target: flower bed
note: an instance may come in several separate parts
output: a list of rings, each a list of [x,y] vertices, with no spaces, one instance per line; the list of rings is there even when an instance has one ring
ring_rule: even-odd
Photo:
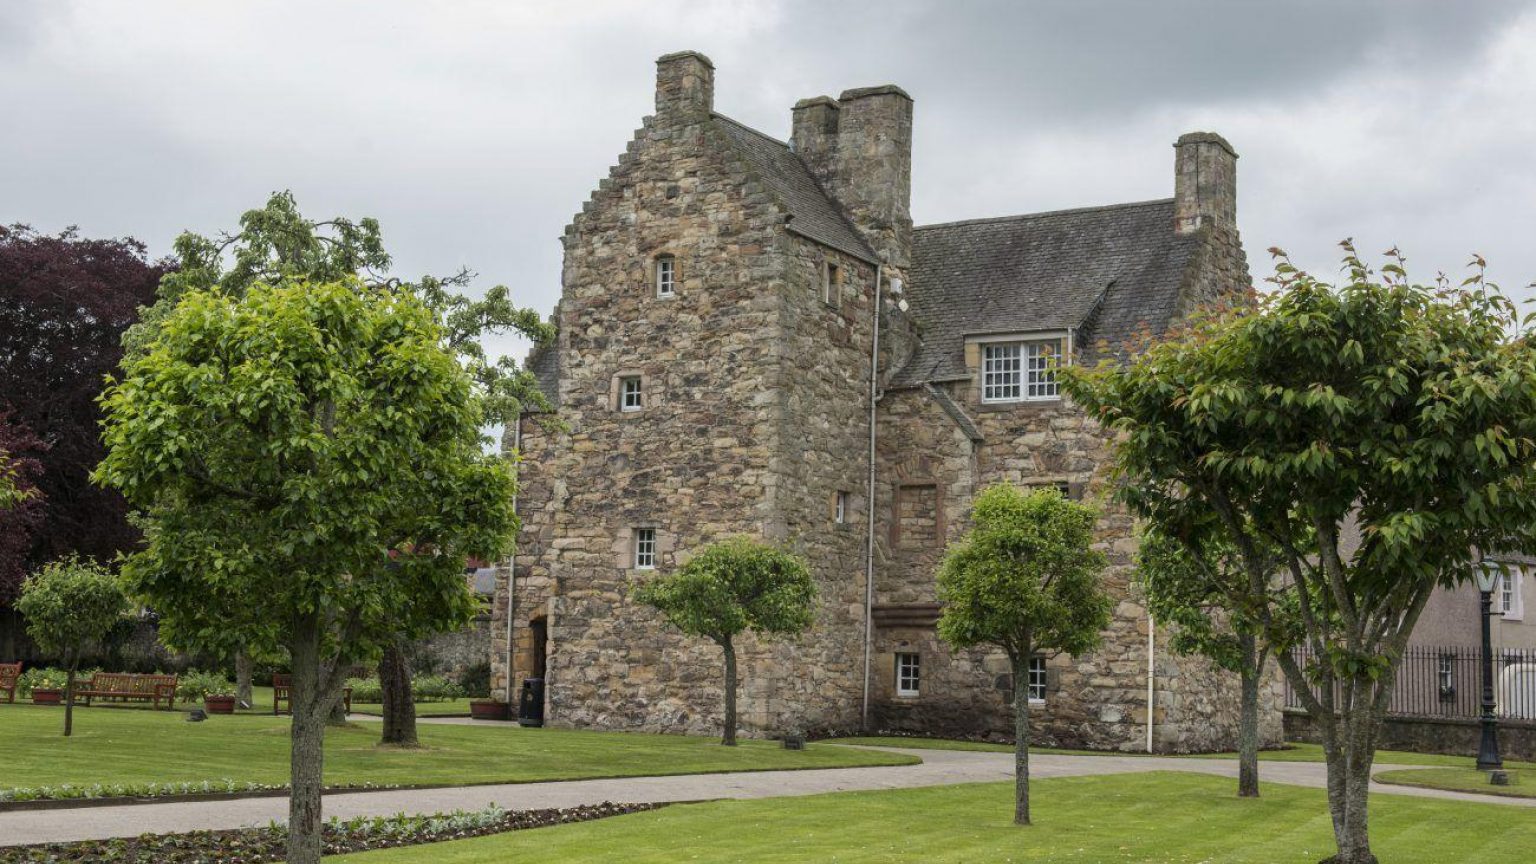
[[[287,834],[280,824],[260,828],[161,835],[143,835],[133,838],[0,848],[0,864],[31,864],[37,862],[91,862],[108,861],[135,864],[253,864],[283,861]],[[328,821],[323,830],[324,855],[333,855],[459,839],[588,820],[654,809],[662,804],[603,804],[573,808],[520,811],[508,811],[493,805],[485,810],[423,816],[391,816]]]
[[[287,784],[270,784],[223,779],[191,782],[170,783],[63,785],[0,789],[0,804],[74,800],[163,798],[168,797],[239,794],[287,791]],[[368,790],[398,788],[392,785],[365,783],[340,786],[328,786],[327,790]]]

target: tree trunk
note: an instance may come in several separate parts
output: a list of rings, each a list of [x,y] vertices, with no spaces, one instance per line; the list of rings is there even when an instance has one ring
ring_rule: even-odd
[[[1378,860],[1371,850],[1368,831],[1368,787],[1374,755],[1376,733],[1382,718],[1373,708],[1359,706],[1360,701],[1370,701],[1358,695],[1355,699],[1347,699],[1335,722],[1321,724],[1327,769],[1328,799],[1337,850],[1335,855],[1325,859],[1325,864],[1377,864]],[[1352,681],[1356,693],[1370,693],[1372,681]]]
[[[419,744],[412,692],[411,675],[401,641],[397,638],[386,646],[378,666],[378,672],[382,694],[383,729],[380,743],[405,747],[415,747]]]
[[[312,615],[300,621],[296,628],[290,648],[292,660],[290,786],[290,802],[286,861],[290,864],[319,864],[322,850],[322,813],[323,745],[326,719],[332,707],[321,691],[320,631],[318,619]]]
[[[1259,749],[1259,687],[1262,676],[1262,661],[1257,648],[1257,638],[1252,635],[1239,635],[1238,640],[1242,655],[1240,672],[1241,686],[1239,729],[1239,764],[1238,797],[1259,797],[1258,761]]]
[[[1013,691],[1015,715],[1015,805],[1014,823],[1018,825],[1031,825],[1029,802],[1029,653],[1026,651],[1012,658],[1013,674]]]
[[[75,696],[75,680],[79,659],[79,651],[71,653],[67,675],[65,697],[65,707],[64,736],[69,738],[72,734],[72,719]]]
[[[237,703],[243,708],[252,708],[253,697],[252,688],[252,666],[249,656],[242,650],[236,653],[234,660],[235,666],[236,688]]]
[[[733,645],[730,639],[722,641],[725,658],[725,712],[722,744],[726,746],[737,746],[737,708],[736,704],[737,676],[737,663]]]

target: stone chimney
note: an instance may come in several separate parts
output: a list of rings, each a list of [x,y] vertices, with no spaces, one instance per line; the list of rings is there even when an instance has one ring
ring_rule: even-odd
[[[656,111],[658,120],[665,124],[698,122],[708,117],[713,108],[714,70],[712,62],[704,55],[695,51],[684,51],[664,55],[657,60]]]
[[[1209,132],[1191,132],[1181,136],[1175,144],[1175,231],[1181,234],[1189,233],[1207,225],[1236,231],[1236,161],[1238,157],[1231,145],[1220,135]]]
[[[798,101],[792,109],[792,132],[790,140],[791,149],[801,156],[824,186],[830,188],[830,180],[837,147],[840,116],[840,107],[838,102],[825,95]]]
[[[836,101],[823,96],[800,101],[794,108],[791,147],[802,156],[826,189],[842,206],[885,263],[902,269],[909,264],[912,238],[910,207],[912,125],[912,98],[893,84],[844,91]]]

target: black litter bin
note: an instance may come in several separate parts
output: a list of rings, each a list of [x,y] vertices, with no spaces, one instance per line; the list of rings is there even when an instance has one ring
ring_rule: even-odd
[[[544,678],[526,678],[523,683],[520,700],[518,721],[521,726],[530,727],[542,727],[544,718]]]

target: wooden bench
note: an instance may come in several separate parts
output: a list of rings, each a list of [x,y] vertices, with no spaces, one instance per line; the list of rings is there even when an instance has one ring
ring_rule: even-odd
[[[273,711],[274,715],[292,712],[292,676],[288,674],[273,674],[273,690],[274,700]],[[352,709],[352,687],[345,687],[343,691],[343,697],[346,713],[350,714]],[[281,707],[286,702],[287,708]]]
[[[6,694],[8,703],[14,703],[16,690],[21,672],[21,662],[6,664],[0,664],[0,691]]]
[[[151,702],[158,710],[163,699],[166,710],[173,709],[176,697],[177,675],[112,673],[94,673],[84,686],[75,691],[76,697],[83,698],[86,705],[90,705],[93,697],[118,701],[140,701]]]

